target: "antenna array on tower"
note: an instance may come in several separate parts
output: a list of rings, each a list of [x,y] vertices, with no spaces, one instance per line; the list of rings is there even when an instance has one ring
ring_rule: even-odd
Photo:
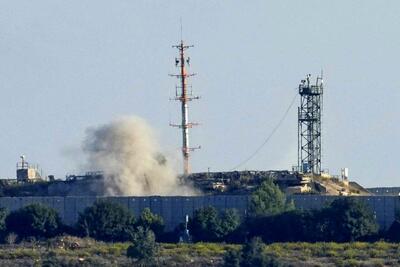
[[[189,122],[189,115],[188,102],[200,98],[197,96],[193,96],[192,92],[188,92],[188,88],[192,86],[187,84],[187,79],[195,75],[194,73],[187,73],[186,69],[186,65],[190,67],[190,57],[185,56],[185,51],[194,45],[185,45],[182,39],[180,44],[173,47],[178,49],[179,53],[179,57],[175,58],[175,66],[179,68],[179,74],[170,74],[170,75],[178,78],[181,82],[176,87],[175,97],[173,99],[181,102],[181,113],[182,119],[181,124],[170,124],[170,126],[177,127],[182,129],[182,141],[183,167],[183,171],[185,176],[190,173],[190,166],[189,162],[190,152],[196,149],[198,149],[201,147],[189,147],[189,128],[198,125],[197,123]]]

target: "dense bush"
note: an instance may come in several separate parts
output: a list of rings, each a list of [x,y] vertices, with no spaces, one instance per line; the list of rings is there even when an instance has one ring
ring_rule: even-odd
[[[7,238],[8,232],[7,234],[6,224],[5,220],[8,214],[7,210],[4,208],[0,208],[0,240],[2,240],[6,241],[6,236]]]
[[[127,250],[127,257],[137,259],[141,262],[146,264],[150,264],[154,263],[154,259],[157,253],[158,248],[155,240],[155,236],[153,232],[149,229],[144,228],[139,226],[133,236],[132,245],[129,246]]]
[[[265,260],[263,256],[264,245],[261,239],[256,237],[249,242],[244,245],[242,249],[242,253],[241,266],[265,266]]]
[[[210,206],[196,210],[193,217],[189,222],[189,227],[191,235],[193,236],[195,241],[216,241],[219,239],[218,232],[219,223],[218,220],[218,213],[215,208]]]
[[[260,186],[251,196],[249,209],[249,213],[251,217],[256,217],[273,215],[278,214],[282,212],[294,209],[293,203],[287,203],[285,194],[283,193],[277,185],[275,185],[271,179],[267,179],[269,180],[264,181]]]
[[[149,208],[144,208],[136,224],[138,226],[142,226],[143,228],[152,230],[158,239],[162,234],[163,234],[165,225],[164,222],[163,218],[159,215],[155,214],[152,213]]]
[[[319,229],[322,233],[324,241],[325,240],[340,242],[345,242],[359,240],[360,238],[375,234],[379,230],[371,210],[364,204],[357,199],[345,197],[345,198],[336,199],[327,207],[318,212],[315,219],[318,224]]]
[[[231,250],[227,252],[224,258],[224,267],[251,267],[255,266],[264,267],[270,267],[283,266],[280,262],[274,258],[266,254],[264,248],[265,246],[261,238],[255,237],[249,242],[244,245],[241,251],[237,251]]]
[[[223,241],[236,242],[238,241],[237,233],[241,224],[241,219],[237,210],[235,209],[226,209],[220,214],[219,219],[219,234],[222,239],[223,237]]]
[[[44,205],[35,203],[24,207],[15,211],[11,212],[6,218],[6,227],[8,232],[13,232],[17,234],[20,238],[33,237],[38,237],[36,238],[44,237],[48,238],[57,235],[61,229],[62,225],[58,214],[55,210]]]
[[[89,236],[99,240],[108,241],[125,241],[130,240],[133,234],[135,221],[133,214],[125,207],[117,203],[107,200],[97,200],[92,206],[85,209],[84,212],[79,215],[77,226],[78,233],[83,236]]]
[[[351,198],[341,198],[335,200],[328,206],[320,210],[303,211],[299,210],[288,211],[277,215],[252,218],[248,219],[245,226],[249,231],[249,237],[256,236],[261,236],[265,242],[291,242],[302,241],[306,242],[327,241],[345,242],[359,240],[377,233],[377,225],[368,207],[356,200]]]
[[[231,249],[226,252],[224,256],[224,267],[240,267],[240,264],[242,260],[242,251],[240,250],[235,250]]]
[[[247,239],[257,236],[262,237],[265,242],[296,242],[300,241],[307,242],[326,241],[345,242],[359,240],[365,240],[369,237],[376,235],[378,228],[374,218],[369,208],[361,202],[353,198],[340,198],[335,200],[328,206],[320,210],[294,210],[292,206],[286,202],[285,195],[269,179],[251,196],[250,207],[250,215],[243,224],[239,226],[240,219],[237,213],[231,210],[227,210],[219,215],[214,207],[208,207],[197,210],[189,223],[189,228],[194,241],[221,242],[242,242]]]
[[[196,210],[193,217],[189,222],[189,229],[194,241],[205,241],[212,242],[223,241],[229,235],[239,227],[240,223],[240,217],[235,209],[228,209],[219,214],[215,208],[210,206]]]
[[[390,227],[387,232],[385,238],[390,241],[395,242],[400,242],[400,222],[399,220],[395,220]]]
[[[314,212],[307,211],[294,210],[271,216],[248,218],[244,227],[248,230],[250,238],[256,236],[261,236],[265,242],[285,242],[308,241],[314,241],[316,234],[314,227]]]
[[[6,224],[5,220],[7,215],[8,214],[6,209],[4,208],[0,208],[0,233],[4,233],[6,230]]]

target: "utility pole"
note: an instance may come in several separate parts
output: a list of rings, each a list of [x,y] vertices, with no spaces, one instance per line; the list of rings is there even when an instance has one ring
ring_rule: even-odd
[[[189,115],[188,102],[200,98],[197,96],[193,96],[191,90],[189,93],[188,88],[191,88],[191,86],[187,84],[187,79],[195,75],[194,73],[188,73],[186,70],[186,65],[190,66],[190,57],[185,57],[185,51],[194,45],[185,45],[182,39],[180,43],[181,44],[173,46],[173,48],[177,48],[179,52],[179,57],[175,58],[175,63],[176,67],[179,67],[179,74],[170,74],[170,76],[176,77],[180,80],[179,85],[176,86],[175,98],[173,100],[181,101],[181,115],[182,117],[181,124],[170,124],[170,126],[177,127],[182,129],[182,143],[183,165],[183,172],[186,177],[190,172],[190,165],[189,160],[190,156],[190,152],[201,147],[190,147],[189,142],[189,129],[199,124],[190,122],[189,121]]]

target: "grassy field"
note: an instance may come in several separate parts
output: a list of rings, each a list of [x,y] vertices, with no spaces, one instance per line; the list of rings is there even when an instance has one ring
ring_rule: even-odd
[[[269,254],[281,259],[286,263],[298,266],[400,266],[400,245],[383,242],[368,243],[360,242],[355,242],[353,243],[280,243],[272,244],[266,247],[265,251]]]
[[[99,242],[89,239],[80,239],[73,237],[60,237],[44,242],[26,242],[15,245],[0,245],[0,266],[134,266],[133,262],[125,256],[128,243],[107,243]],[[343,244],[333,243],[277,243],[265,246],[265,253],[279,259],[282,263],[293,266],[400,266],[400,244],[384,243],[386,242],[366,243],[356,242]],[[223,256],[226,251],[232,249],[239,250],[242,246],[236,245],[205,243],[195,244],[159,244],[159,255],[156,260],[160,266],[221,266],[223,262]]]

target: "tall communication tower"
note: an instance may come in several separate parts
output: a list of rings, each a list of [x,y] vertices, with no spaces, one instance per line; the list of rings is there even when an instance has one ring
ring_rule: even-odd
[[[315,84],[310,84],[311,74],[308,74],[305,80],[302,80],[299,86],[300,101],[300,105],[298,109],[298,167],[300,172],[319,175],[321,171],[321,124],[323,101],[323,82],[322,75],[317,77]]]
[[[175,64],[179,69],[179,74],[171,74],[170,76],[176,77],[180,80],[179,85],[176,86],[175,98],[173,99],[181,102],[181,113],[182,119],[181,124],[170,124],[171,126],[176,127],[182,129],[182,140],[183,144],[182,147],[184,175],[188,175],[190,172],[190,166],[189,162],[190,152],[196,149],[198,149],[201,147],[189,147],[189,129],[198,124],[197,123],[189,122],[189,117],[188,102],[200,98],[197,96],[193,96],[191,89],[189,93],[188,89],[192,87],[187,83],[187,79],[195,75],[194,73],[188,73],[186,70],[186,65],[190,67],[190,57],[185,57],[185,51],[194,45],[185,45],[182,39],[180,43],[181,44],[173,46],[173,48],[177,48],[179,52],[179,57],[175,58]]]

